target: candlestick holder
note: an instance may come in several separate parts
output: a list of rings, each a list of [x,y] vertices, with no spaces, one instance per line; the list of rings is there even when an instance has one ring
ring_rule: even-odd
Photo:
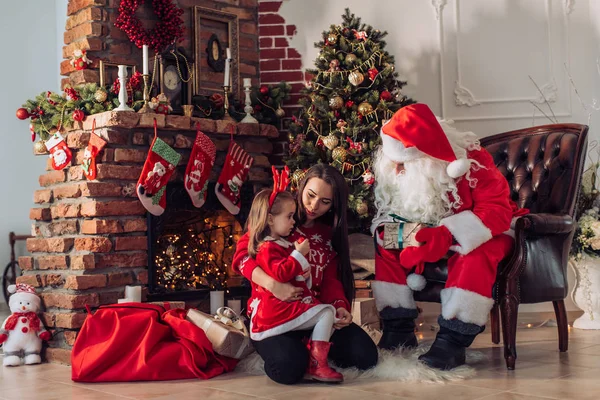
[[[244,111],[246,112],[246,116],[239,122],[244,123],[255,123],[255,124],[259,123],[258,120],[251,115],[254,111],[252,106],[251,103],[251,96],[250,98],[251,91],[251,87],[250,83],[246,84],[246,81],[244,86],[245,100],[245,104]]]
[[[223,120],[235,122],[237,121],[229,114],[229,100],[230,86],[223,86],[224,94],[224,115],[222,119]]]
[[[139,113],[151,113],[155,112],[150,108],[149,103],[149,93],[151,88],[149,86],[149,74],[143,74],[142,76],[144,84],[143,95],[143,99],[144,103],[142,107],[138,112]]]
[[[127,84],[127,74],[126,65],[118,65],[118,75],[120,86],[119,95],[118,93],[119,106],[114,111],[135,111],[127,105],[128,98],[126,86]]]

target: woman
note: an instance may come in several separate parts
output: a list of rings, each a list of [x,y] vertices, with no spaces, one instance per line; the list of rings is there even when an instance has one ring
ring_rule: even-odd
[[[309,262],[311,266],[312,282],[312,289],[318,299],[323,303],[333,305],[336,310],[335,330],[330,340],[332,344],[328,357],[338,366],[343,368],[354,367],[361,369],[367,369],[376,365],[378,356],[376,346],[366,332],[352,322],[351,306],[354,295],[354,281],[350,263],[346,217],[347,213],[348,189],[344,178],[333,166],[319,164],[310,168],[298,186],[297,211],[295,218],[297,222],[296,230],[289,238],[292,242],[302,238],[309,239],[310,245]],[[292,331],[253,343],[256,350],[265,362],[265,372],[273,381],[284,384],[294,384],[302,379],[307,369],[309,356],[304,340],[310,336],[311,331]],[[256,261],[248,256],[248,234],[246,233],[238,242],[233,262],[233,267],[254,283],[268,290],[281,301],[301,301],[302,289],[287,283],[277,282],[257,266]],[[252,309],[252,297],[249,302],[249,309]]]

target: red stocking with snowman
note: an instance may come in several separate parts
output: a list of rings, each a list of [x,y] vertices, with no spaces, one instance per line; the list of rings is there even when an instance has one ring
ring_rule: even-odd
[[[0,342],[3,346],[4,355],[3,366],[18,366],[22,364],[39,364],[41,361],[40,353],[42,346],[42,341],[48,341],[51,337],[50,332],[46,331],[41,321],[38,316],[40,309],[40,299],[32,286],[25,284],[18,284],[8,286],[8,291],[12,294],[9,300],[9,306],[11,314],[4,322],[0,329]]]
[[[201,132],[197,125],[197,134],[186,170],[184,181],[185,187],[195,207],[202,207],[205,203],[207,194],[206,191],[211,170],[214,164],[216,153],[216,149],[214,143],[205,134]]]

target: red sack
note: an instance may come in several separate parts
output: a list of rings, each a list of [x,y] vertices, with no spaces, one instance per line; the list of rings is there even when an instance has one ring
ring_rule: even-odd
[[[185,319],[186,310],[176,309],[165,312],[161,306],[139,303],[125,303],[117,305],[102,306],[92,315],[88,310],[88,315],[77,337],[71,355],[72,381],[85,382],[146,381],[197,378],[207,379],[233,370],[238,361],[215,354],[211,344],[201,329]]]

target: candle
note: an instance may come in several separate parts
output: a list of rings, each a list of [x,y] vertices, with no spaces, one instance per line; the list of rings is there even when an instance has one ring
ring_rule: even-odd
[[[225,69],[224,76],[224,86],[229,86],[230,72],[231,53],[230,48],[227,48],[226,51]]]
[[[148,69],[148,45],[143,45],[142,50],[143,48],[143,74],[145,75],[149,74]]]
[[[251,78],[244,78],[243,80],[243,84],[245,88],[247,87],[251,87]]]
[[[211,291],[210,294],[210,313],[214,315],[218,309],[224,306],[224,292],[222,291]]]
[[[129,299],[134,302],[141,302],[141,286],[126,286],[125,289],[125,298]]]
[[[241,300],[237,300],[233,299],[227,301],[227,306],[233,310],[239,317],[241,313]]]

